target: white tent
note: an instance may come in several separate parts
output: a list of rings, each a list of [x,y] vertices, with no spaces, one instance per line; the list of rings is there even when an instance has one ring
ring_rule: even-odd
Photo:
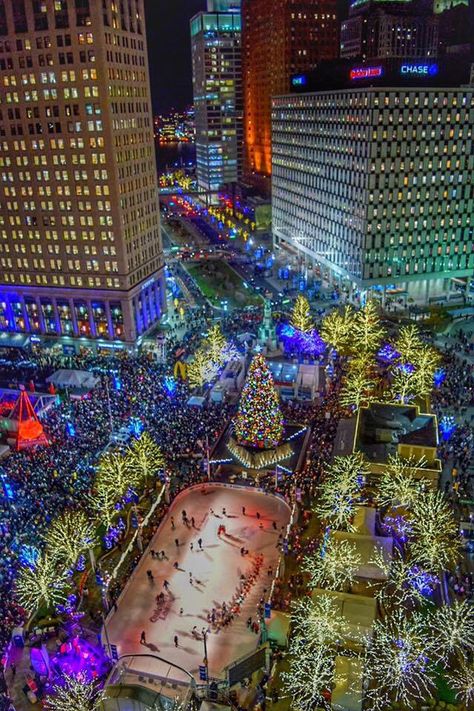
[[[84,390],[91,390],[99,382],[99,378],[90,372],[76,369],[60,369],[47,378],[47,382],[52,383],[57,387]]]

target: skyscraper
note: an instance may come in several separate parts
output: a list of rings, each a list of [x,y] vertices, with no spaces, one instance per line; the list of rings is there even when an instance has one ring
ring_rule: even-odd
[[[259,177],[264,178],[262,188],[271,172],[271,97],[289,91],[291,75],[314,68],[319,60],[337,58],[339,51],[339,24],[337,18],[337,0],[242,0],[243,46],[244,118],[244,162],[246,177],[258,182]]]
[[[242,156],[242,80],[241,57],[241,20],[239,3],[222,0],[208,0],[208,11],[199,13],[191,19],[191,34],[196,135],[196,158],[198,189],[208,192],[215,192],[224,185],[237,182],[241,174]],[[219,11],[229,8],[226,12]]]
[[[432,11],[432,2],[427,3],[423,0],[353,0],[350,6],[348,18],[341,23],[340,57],[345,58],[377,58],[384,59],[393,58],[397,59],[408,58],[432,58],[437,56],[439,41],[439,23]]]
[[[85,337],[109,346],[112,341],[132,343],[158,321],[165,305],[163,268],[143,0],[113,3],[90,0],[0,0],[0,78],[3,96],[0,117],[0,329],[52,337]]]
[[[330,65],[325,78],[321,67],[313,77],[305,77],[305,93],[276,97],[273,102],[273,155],[272,200],[273,228],[276,245],[299,255],[310,265],[317,265],[329,278],[347,286],[352,294],[375,287],[386,289],[392,287],[423,302],[449,291],[452,277],[468,286],[474,270],[473,237],[474,200],[472,195],[474,88],[468,86],[469,62],[379,62],[372,65],[341,62],[339,67]]]

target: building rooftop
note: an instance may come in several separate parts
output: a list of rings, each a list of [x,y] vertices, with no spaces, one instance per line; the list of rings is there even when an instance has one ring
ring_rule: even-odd
[[[399,445],[404,445],[431,448],[436,449],[438,442],[436,419],[435,415],[420,413],[417,407],[413,405],[403,405],[375,403],[368,407],[360,410],[358,425],[355,436],[355,450],[363,452],[369,461],[385,463],[389,456],[397,453]]]

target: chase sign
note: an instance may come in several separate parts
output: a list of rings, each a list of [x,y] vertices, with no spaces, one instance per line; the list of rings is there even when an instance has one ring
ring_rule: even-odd
[[[408,64],[402,64],[400,68],[400,72],[402,75],[421,76],[435,76],[438,72],[438,64],[416,63],[410,63]]]

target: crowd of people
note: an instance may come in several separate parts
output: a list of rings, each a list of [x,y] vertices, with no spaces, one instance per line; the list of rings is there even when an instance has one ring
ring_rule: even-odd
[[[207,447],[216,441],[232,414],[232,407],[224,403],[206,402],[201,408],[189,405],[189,388],[177,380],[170,390],[165,379],[179,352],[193,353],[202,339],[212,311],[210,306],[202,305],[187,313],[184,332],[179,318],[171,321],[167,344],[168,363],[157,364],[145,357],[84,356],[71,359],[70,365],[94,370],[100,377],[100,383],[85,400],[71,400],[65,398],[45,415],[44,424],[50,446],[11,454],[3,464],[3,494],[0,498],[0,648],[5,649],[13,628],[25,618],[11,593],[20,565],[34,557],[35,551],[41,549],[45,532],[53,519],[66,508],[84,504],[91,493],[95,462],[110,440],[112,426],[117,429],[136,419],[140,420],[161,448],[168,465],[172,467],[175,491],[202,480]],[[434,393],[433,404],[438,415],[454,414],[458,422],[451,436],[440,444],[440,455],[445,465],[451,464],[456,473],[459,493],[470,491],[473,483],[474,472],[470,471],[474,450],[473,416],[468,417],[468,409],[474,401],[474,365],[467,359],[472,350],[472,343],[461,331],[458,343],[446,348],[444,360],[445,380]],[[305,462],[296,482],[302,497],[312,498],[325,466],[330,458],[339,421],[343,413],[338,402],[338,373],[328,380],[324,400],[309,404],[289,402],[282,405],[287,421],[311,425],[311,433]],[[4,377],[18,381],[19,375],[40,384],[61,362],[53,357],[38,356],[16,373],[14,367],[4,369]],[[252,308],[221,318],[223,334],[232,339],[243,331],[256,330],[261,316]],[[461,571],[453,583],[461,591],[472,596],[472,578]],[[301,532],[296,527],[291,541],[285,540],[286,553],[301,554]],[[295,482],[288,478],[276,488],[281,494],[294,494]],[[235,613],[236,600],[230,603],[216,622],[222,623]]]

